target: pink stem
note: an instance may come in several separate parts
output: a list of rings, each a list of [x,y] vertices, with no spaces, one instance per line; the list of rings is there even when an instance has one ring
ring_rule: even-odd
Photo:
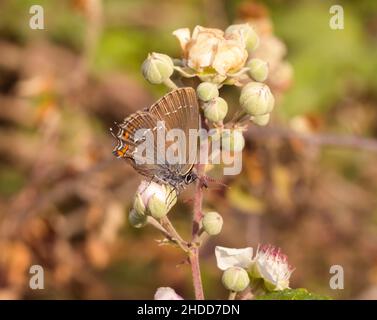
[[[196,300],[204,300],[204,296],[202,283],[200,271],[199,258],[199,248],[197,247],[192,247],[189,254],[189,259],[191,267],[195,297]]]
[[[200,222],[202,218],[202,204],[203,196],[202,183],[200,178],[204,170],[204,165],[198,164],[196,168],[199,178],[196,184],[196,188],[195,192],[193,212],[192,238],[192,247],[190,248],[189,259],[191,266],[195,296],[196,300],[204,300],[204,296],[202,283],[200,271],[199,256],[199,248],[196,242],[198,240],[200,228]]]

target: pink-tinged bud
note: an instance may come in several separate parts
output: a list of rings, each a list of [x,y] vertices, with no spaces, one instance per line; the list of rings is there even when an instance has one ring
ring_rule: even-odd
[[[268,86],[262,83],[254,82],[249,83],[242,89],[239,102],[241,106],[248,114],[252,116],[263,115],[269,113],[273,110],[275,100]]]

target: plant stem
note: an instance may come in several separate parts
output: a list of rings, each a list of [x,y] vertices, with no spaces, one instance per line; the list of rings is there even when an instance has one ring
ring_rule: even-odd
[[[204,169],[204,165],[199,163],[196,167],[199,178],[196,183],[196,186],[194,200],[193,216],[192,233],[192,242],[196,242],[199,236],[200,230],[200,222],[203,216],[202,211],[203,191],[202,186],[202,182],[200,178],[202,176]]]
[[[230,291],[229,294],[228,300],[235,300],[236,296],[237,293],[234,291]]]
[[[167,79],[163,82],[166,86],[172,90],[176,89],[179,87],[169,78]]]
[[[204,296],[201,275],[200,271],[199,256],[199,248],[196,242],[197,242],[199,238],[200,228],[200,222],[202,218],[202,205],[203,197],[202,182],[200,178],[199,178],[196,183],[194,201],[193,212],[192,235],[192,241],[190,250],[189,255],[189,259],[191,266],[193,282],[196,300],[204,300]],[[198,176],[201,177],[204,171],[204,164],[197,164],[196,168]]]
[[[188,245],[186,241],[182,239],[182,238],[176,230],[170,221],[167,216],[166,216],[161,219],[161,221],[163,226],[168,232],[171,236],[172,238],[181,248],[183,250],[186,252],[188,252]]]
[[[189,255],[189,259],[191,267],[195,297],[196,300],[204,300],[204,296],[201,277],[200,271],[199,258],[199,248],[195,246],[190,249]]]

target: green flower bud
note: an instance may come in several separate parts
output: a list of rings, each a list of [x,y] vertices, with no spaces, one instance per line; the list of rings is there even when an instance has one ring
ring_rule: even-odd
[[[131,209],[129,213],[129,222],[132,226],[136,228],[140,228],[146,225],[147,221],[147,216],[143,214],[141,216],[135,209]]]
[[[174,71],[174,65],[172,59],[168,56],[164,54],[156,53],[149,54],[147,59],[143,62],[142,67],[142,73],[146,80],[153,84],[159,84],[170,78]]]
[[[223,98],[219,97],[217,97],[203,105],[204,115],[209,121],[213,122],[217,122],[221,121],[225,118],[228,111],[228,107],[227,103]]]
[[[154,195],[149,199],[147,209],[148,209],[148,213],[153,217],[157,219],[160,219],[167,215],[168,211],[169,211],[167,207],[168,204],[166,200],[162,200],[156,195]]]
[[[261,59],[253,58],[255,59],[252,59],[248,62],[247,67],[251,69],[249,69],[249,74],[251,78],[255,80],[255,81],[262,82],[266,80],[268,76],[268,66],[267,62]]]
[[[268,86],[264,84],[255,82],[251,82],[244,87],[241,92],[240,99],[239,99],[241,107],[249,114],[253,116],[259,115],[263,115],[271,112],[274,106],[275,99],[270,90]]]
[[[133,205],[133,209],[140,215],[144,215],[146,212],[146,208],[143,202],[141,195],[138,193],[136,193]]]
[[[250,51],[256,50],[259,45],[259,41],[260,43],[259,37],[253,28],[247,23],[243,24],[237,24],[229,26],[225,31],[225,36],[229,37],[232,33],[240,33],[241,35],[245,40],[246,48]]]
[[[270,119],[270,113],[267,113],[267,114],[255,116],[251,116],[250,120],[257,125],[262,126],[263,126],[267,125]]]
[[[229,290],[235,292],[240,292],[246,289],[250,282],[248,274],[246,270],[242,268],[238,267],[230,267],[223,273],[222,280],[223,285]]]
[[[216,235],[220,233],[222,228],[223,222],[223,220],[220,214],[216,212],[209,212],[204,215],[202,222],[203,227],[206,232],[210,235]]]
[[[217,85],[213,83],[209,82],[202,82],[197,88],[197,94],[199,99],[204,102],[207,102],[219,96],[219,91]]]
[[[228,151],[238,152],[242,151],[245,145],[245,141],[241,130],[224,130],[222,133],[222,146],[223,150]]]
[[[170,187],[166,185],[161,185],[154,182],[142,181],[138,188],[135,198],[134,203],[134,210],[140,215],[150,215],[157,219],[164,217],[176,202],[177,198],[176,192]]]

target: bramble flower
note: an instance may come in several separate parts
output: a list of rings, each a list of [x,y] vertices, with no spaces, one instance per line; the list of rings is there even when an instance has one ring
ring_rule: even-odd
[[[183,300],[183,298],[176,293],[175,290],[169,287],[161,287],[159,288],[158,288],[154,296],[154,300]]]
[[[253,260],[253,264],[250,270],[251,277],[256,278],[263,278],[265,286],[269,291],[279,290],[283,290],[289,287],[289,280],[292,273],[293,269],[288,263],[287,256],[281,252],[281,249],[270,245],[266,245],[258,248],[255,258]]]
[[[219,29],[196,26],[191,34],[188,28],[177,29],[172,33],[179,39],[183,54],[183,67],[177,66],[176,70],[180,72],[183,76],[197,76],[203,81],[207,81],[217,83],[221,83],[229,77],[237,77],[244,67],[249,54],[246,49],[246,32],[235,31],[226,33]]]
[[[157,219],[164,217],[176,202],[177,200],[177,196],[175,190],[170,187],[166,185],[161,185],[154,182],[142,181],[138,188],[135,198],[133,207],[136,212],[140,215],[148,214],[152,216]]]
[[[251,247],[240,249],[236,249],[216,246],[215,252],[218,268],[222,270],[226,270],[233,267],[239,267],[245,269],[248,273],[252,283],[258,280],[262,280],[265,289],[269,291],[282,290],[289,288],[289,279],[294,269],[288,264],[287,256],[282,253],[281,250],[270,245],[266,245],[259,248],[254,258],[253,257],[253,250]]]
[[[253,249],[250,247],[239,249],[216,246],[215,250],[215,254],[217,263],[217,267],[222,270],[225,270],[231,267],[240,267],[246,269],[251,265],[252,261]]]

